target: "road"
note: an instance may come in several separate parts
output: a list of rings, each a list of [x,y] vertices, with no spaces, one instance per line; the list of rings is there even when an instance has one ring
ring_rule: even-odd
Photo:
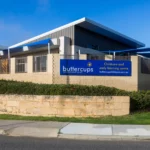
[[[94,141],[76,140],[58,139],[44,139],[32,138],[24,137],[26,138],[18,137],[14,137],[0,136],[0,150],[150,150],[150,142],[148,141],[140,141],[142,142],[136,141],[129,141],[131,142],[123,141]]]

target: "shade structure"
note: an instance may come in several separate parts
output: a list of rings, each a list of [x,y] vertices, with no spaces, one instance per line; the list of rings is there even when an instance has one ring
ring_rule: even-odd
[[[137,52],[137,54],[142,56],[150,58],[150,51],[145,51],[141,52]]]
[[[23,46],[33,47],[38,46],[42,46],[47,45],[50,41],[50,39],[46,39],[44,40],[43,40],[31,43],[24,45]]]
[[[31,50],[41,47],[47,46],[50,41],[50,38],[47,39],[38,41],[27,44],[13,48],[10,48],[10,53],[22,52],[23,51]]]
[[[142,53],[140,54],[145,54],[150,52],[150,48],[136,48],[138,49],[134,49],[120,50],[114,50],[100,51],[107,54],[114,54],[112,53],[121,54],[128,54],[132,55],[133,54],[137,54]]]
[[[136,52],[139,54],[150,54],[150,51],[144,51],[142,52]]]

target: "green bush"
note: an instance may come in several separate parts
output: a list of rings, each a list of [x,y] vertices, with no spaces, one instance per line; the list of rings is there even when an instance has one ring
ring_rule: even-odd
[[[40,84],[36,84],[28,82],[20,82],[12,81],[0,80],[0,94],[16,94],[35,95],[76,95],[85,96],[83,95],[90,96],[130,96],[131,102],[131,109],[138,110],[142,110],[150,108],[150,91],[146,91],[130,92],[125,91],[114,88],[102,86],[94,86],[74,85],[58,85]]]
[[[150,107],[150,95],[149,91],[140,91],[136,92],[132,92],[129,94],[131,102],[131,106],[134,107],[131,109],[138,110],[149,109]]]

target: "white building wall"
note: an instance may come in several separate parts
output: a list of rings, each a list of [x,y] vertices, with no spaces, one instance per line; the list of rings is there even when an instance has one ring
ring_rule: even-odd
[[[59,53],[62,59],[65,58],[67,58],[71,56],[72,55],[71,52],[70,39],[69,37],[63,37],[65,36],[61,37],[60,38],[59,37],[60,41]]]
[[[79,55],[82,54],[87,54],[91,55],[96,56],[104,55],[104,53],[100,52],[100,51],[88,48],[80,47],[81,46],[72,45],[71,47],[72,51],[72,55],[76,56],[73,58],[79,58]]]

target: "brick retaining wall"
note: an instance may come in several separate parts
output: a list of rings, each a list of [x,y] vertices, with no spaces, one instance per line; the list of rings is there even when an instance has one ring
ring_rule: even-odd
[[[0,95],[0,114],[11,114],[29,116],[48,116],[69,117],[90,117],[111,116],[118,116],[127,115],[129,114],[130,106],[130,98],[127,96],[47,96],[25,95]]]

